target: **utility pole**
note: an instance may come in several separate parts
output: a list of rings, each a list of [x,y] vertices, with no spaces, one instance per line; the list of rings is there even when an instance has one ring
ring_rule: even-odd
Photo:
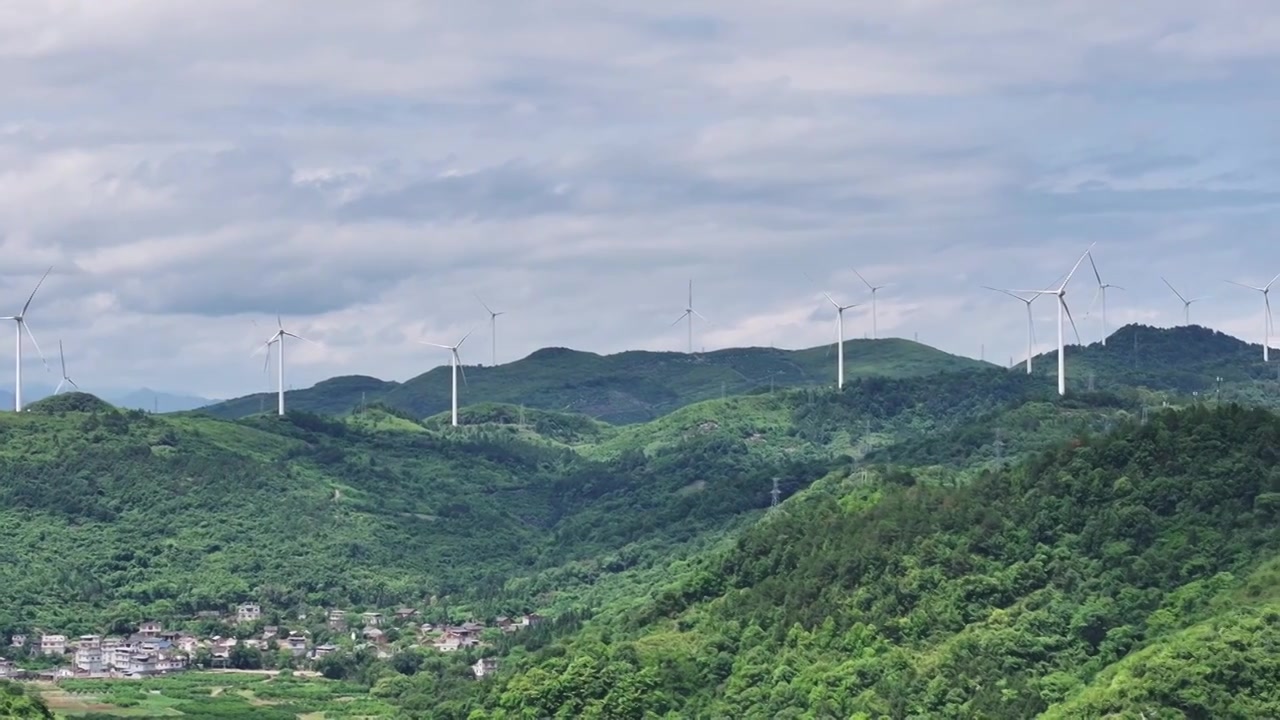
[[[1002,437],[1002,428],[996,428],[996,437],[994,445],[996,456],[997,465],[1003,465],[1003,455],[1004,443]]]
[[[780,495],[780,491],[778,483],[778,478],[774,477],[772,480],[771,500],[770,513],[777,508],[779,504]]]
[[[1215,399],[1215,403],[1220,405],[1221,401],[1221,383],[1222,379],[1219,375],[1214,379],[1216,380]]]

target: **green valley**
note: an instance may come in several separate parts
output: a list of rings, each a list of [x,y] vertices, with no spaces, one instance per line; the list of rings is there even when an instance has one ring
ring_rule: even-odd
[[[100,698],[111,713],[200,714],[200,706],[241,717],[638,718],[655,717],[1057,718],[1061,717],[1240,718],[1276,715],[1272,653],[1280,573],[1279,419],[1269,412],[1276,382],[1254,370],[1249,345],[1187,328],[1161,331],[1128,327],[1102,346],[1070,349],[1071,393],[1060,398],[1046,375],[963,362],[900,340],[851,345],[894,352],[861,369],[840,392],[818,384],[832,363],[819,349],[786,355],[793,379],[720,393],[722,372],[768,373],[773,351],[756,349],[658,359],[666,389],[650,397],[646,417],[561,411],[566,382],[640,398],[640,370],[608,367],[619,360],[553,349],[530,356],[545,368],[516,383],[508,366],[468,371],[477,401],[462,408],[461,427],[450,427],[437,401],[367,378],[338,378],[310,389],[324,406],[236,418],[120,411],[79,392],[52,397],[0,420],[0,540],[11,553],[0,569],[0,641],[16,635],[132,634],[144,620],[256,644],[224,660],[232,667],[314,670],[328,679],[230,680],[205,672],[147,681],[65,680],[60,689]],[[417,612],[378,631],[334,629],[327,611],[391,615],[406,606]],[[474,620],[480,642],[441,652],[440,631]],[[1151,370],[1136,374],[1124,362],[1127,332],[1141,332]],[[262,618],[238,624],[225,619],[241,604],[261,604]],[[51,667],[51,660],[25,651],[14,656],[32,672]],[[537,612],[548,619],[513,632],[509,618]],[[1224,378],[1221,394],[1204,391],[1206,372]],[[285,635],[305,645],[306,655],[287,652]],[[1077,373],[1093,373],[1095,390],[1080,387]]]

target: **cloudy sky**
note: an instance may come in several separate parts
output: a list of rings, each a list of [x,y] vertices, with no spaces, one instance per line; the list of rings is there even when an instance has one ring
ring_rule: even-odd
[[[477,325],[462,354],[466,362],[489,362],[487,316],[475,293],[499,311],[499,361],[509,361],[548,344],[598,351],[684,348],[684,330],[669,325],[684,310],[687,279],[694,278],[699,346],[813,346],[835,333],[822,289],[849,303],[867,296],[853,269],[880,285],[880,332],[1002,362],[1021,353],[1025,338],[1019,304],[979,286],[1045,286],[1066,271],[1091,241],[1105,279],[1128,289],[1111,295],[1110,320],[1178,324],[1182,308],[1158,277],[1208,299],[1192,308],[1192,321],[1258,340],[1260,297],[1222,281],[1265,282],[1280,270],[1280,61],[1280,6],[1272,0],[899,0],[828,0],[605,3],[580,1],[224,0],[9,0],[0,6],[0,312],[15,313],[46,266],[55,268],[30,310],[30,324],[47,355],[63,340],[74,376],[84,388],[149,386],[225,397],[267,388],[260,360],[249,356],[281,312],[287,327],[319,344],[291,346],[288,384],[299,388],[339,373],[406,379],[448,358],[416,341],[452,342]],[[1095,283],[1090,274],[1072,281],[1069,298],[1086,341],[1099,337],[1098,315],[1085,320]],[[860,308],[847,314],[851,337],[870,332],[870,316]],[[1040,339],[1050,340],[1052,304],[1040,306]]]

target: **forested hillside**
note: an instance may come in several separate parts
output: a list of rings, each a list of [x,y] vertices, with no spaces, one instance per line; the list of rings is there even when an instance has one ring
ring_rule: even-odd
[[[1280,549],[1276,512],[1280,512],[1280,419],[1260,410],[1200,408],[1162,413],[1144,425],[1130,422],[1106,437],[1087,437],[958,487],[932,486],[902,470],[867,481],[837,473],[747,531],[729,550],[703,557],[646,602],[616,604],[581,630],[519,660],[517,668],[473,700],[492,716],[640,717],[645,711],[682,717],[839,717],[998,718],[1123,716],[1253,718],[1278,714],[1275,622],[1280,616],[1276,564],[1263,564]]]
[[[494,402],[582,414],[612,423],[645,422],[680,407],[711,398],[748,393],[761,389],[825,385],[834,383],[834,347],[822,346],[798,351],[757,348],[729,349],[696,354],[632,351],[605,356],[562,348],[544,348],[520,360],[494,367],[465,366],[466,383],[461,390],[463,404]],[[307,389],[287,392],[287,406],[316,413],[339,414],[348,412],[363,402],[381,402],[420,418],[447,410],[450,403],[449,366],[443,365],[400,384],[359,376],[336,378]],[[905,339],[846,340],[846,377],[873,376],[899,378],[990,367],[987,363],[956,356]],[[275,395],[267,392],[211,405],[202,411],[224,419],[242,417],[274,407]]]

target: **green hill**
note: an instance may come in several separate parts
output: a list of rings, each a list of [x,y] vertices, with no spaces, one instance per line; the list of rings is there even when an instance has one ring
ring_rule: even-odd
[[[1073,388],[1087,387],[1091,379],[1096,389],[1140,388],[1183,395],[1221,396],[1223,400],[1280,407],[1280,364],[1266,365],[1262,360],[1260,345],[1247,343],[1224,333],[1199,326],[1161,328],[1132,324],[1121,327],[1110,336],[1105,346],[1098,342],[1085,346],[1071,345],[1067,347],[1068,381]],[[1054,351],[1037,356],[1033,361],[1033,370],[1056,380],[1058,354]]]
[[[1124,425],[1109,437],[1087,437],[959,487],[931,485],[903,471],[866,481],[837,472],[795,498],[724,550],[673,567],[667,584],[646,597],[615,602],[584,627],[520,658],[499,683],[476,690],[470,717],[549,716],[641,717],[645,712],[684,717],[902,717],[961,718],[1099,717],[1222,718],[1270,717],[1280,713],[1274,652],[1280,585],[1275,565],[1263,565],[1280,550],[1280,474],[1276,470],[1280,420],[1265,411],[1198,407]]]
[[[834,384],[836,358],[831,345],[796,351],[756,348],[730,349],[698,354],[632,351],[607,356],[555,347],[540,350],[519,361],[493,367],[467,366],[460,396],[463,404],[500,403],[583,414],[610,423],[633,423],[653,419],[685,405],[715,397],[743,394],[763,389]],[[400,384],[359,376],[335,378],[308,389],[287,392],[285,405],[294,409],[327,414],[347,413],[362,402],[380,402],[422,418],[448,410],[450,401],[450,368],[443,365]],[[846,341],[846,377],[908,377],[991,366],[983,362],[952,355],[906,339]],[[262,394],[233,399],[201,410],[224,419],[241,417],[274,407],[274,395]]]

